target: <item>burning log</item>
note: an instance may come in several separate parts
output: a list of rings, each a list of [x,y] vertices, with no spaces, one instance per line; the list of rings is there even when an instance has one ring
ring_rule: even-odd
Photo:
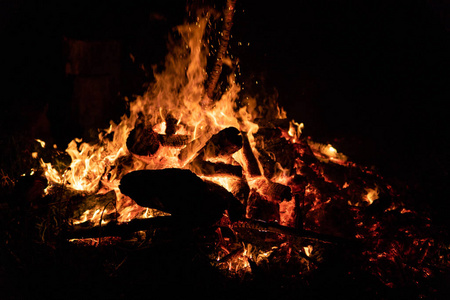
[[[263,177],[261,177],[256,179],[252,180],[254,184],[259,187],[258,189],[260,193],[266,196],[270,200],[274,202],[280,202],[286,200],[290,200],[292,197],[291,188],[288,186],[268,180]]]
[[[189,170],[175,169],[166,169],[162,170],[144,170],[131,172],[123,177],[120,183],[120,189],[122,193],[128,196],[136,202],[139,206],[154,208],[169,213],[174,217],[183,220],[187,223],[196,224],[211,224],[219,220],[222,216],[225,210],[228,210],[229,215],[232,220],[236,220],[242,217],[244,209],[241,203],[229,192],[224,188],[216,184],[209,182],[205,182]]]
[[[270,120],[270,121],[264,118],[260,119],[259,118],[255,119],[255,121],[258,125],[260,127],[260,131],[266,129],[273,129],[278,128],[287,131],[289,130],[291,121],[288,119],[274,119]]]
[[[152,128],[141,123],[140,123],[131,131],[126,143],[129,151],[135,154],[143,156],[151,156],[157,152],[161,145],[169,147],[180,148],[184,146],[188,143],[190,137],[187,135],[167,135],[167,129],[166,131],[166,135],[155,133]]]
[[[101,226],[86,227],[82,225],[76,225],[70,230],[63,235],[67,239],[99,238],[104,237],[115,236],[122,237],[138,231],[145,230],[149,230],[153,228],[165,228],[178,226],[182,226],[177,220],[169,216],[162,216],[146,219],[134,219],[125,223],[121,223],[111,222],[105,225]]]
[[[267,181],[267,185],[263,185],[262,190],[264,194],[268,196],[274,201],[280,201],[289,200],[292,198],[291,189],[290,187],[285,185],[270,181]]]
[[[242,146],[242,137],[239,130],[233,127],[227,127],[211,137],[206,144],[198,153],[194,160],[189,165],[189,167],[195,174],[207,176],[226,175],[242,177],[242,167],[238,165],[234,165],[217,162],[209,162],[208,159],[224,157],[228,156],[239,150]]]
[[[116,202],[116,193],[113,191],[109,191],[108,193],[102,194],[98,194],[86,195],[82,193],[77,193],[70,198],[70,207],[73,213],[73,219],[80,219],[86,211],[94,211],[98,209],[104,210],[108,205],[114,206]],[[67,192],[67,196],[74,192],[69,190]]]
[[[246,178],[240,178],[232,185],[231,192],[245,207],[247,205],[247,201],[250,193],[250,189],[248,183],[245,179]]]
[[[168,136],[174,135],[177,130],[177,126],[178,120],[175,118],[169,113],[166,117],[165,119],[166,125],[165,134]]]
[[[232,154],[242,148],[243,143],[241,134],[239,130],[233,127],[229,127],[222,130],[216,134],[212,136],[206,144],[201,150],[197,156],[196,159],[206,160],[210,158],[215,158],[219,157],[228,156]]]
[[[200,161],[205,161],[209,159],[228,156],[239,150],[242,146],[242,137],[239,130],[233,127],[229,127],[222,130],[215,134],[207,140],[207,141],[202,148],[205,137],[200,137],[196,139],[191,142],[184,148],[180,151],[179,158],[183,163],[188,160],[195,152],[193,160]]]
[[[158,137],[161,144],[161,145],[169,147],[180,148],[184,146],[189,142],[190,136],[186,135],[165,135],[159,134]]]
[[[271,222],[266,222],[258,220],[247,219],[245,220],[236,222],[232,224],[233,229],[238,230],[241,228],[246,229],[283,234],[300,238],[308,239],[328,243],[355,243],[355,240],[348,239],[341,237],[332,235],[319,233],[309,230],[301,230],[291,227],[281,225],[277,223]]]
[[[189,165],[189,169],[196,174],[200,175],[209,176],[218,176],[225,175],[237,177],[242,177],[242,167],[238,165],[234,165],[222,163],[214,163],[197,159],[196,159],[191,163]]]
[[[135,154],[143,156],[150,156],[156,153],[160,146],[159,137],[157,133],[147,126],[141,123],[136,125],[136,126],[130,133],[127,139],[126,144],[129,151]]]
[[[241,132],[243,139],[243,151],[244,157],[246,161],[247,171],[250,176],[259,176],[261,175],[261,171],[260,171],[258,162],[254,154],[248,139],[247,133],[245,132]]]
[[[255,190],[252,190],[248,199],[247,210],[247,217],[251,219],[257,219],[274,222],[279,222],[280,218],[279,207],[278,203],[276,203],[269,201]]]
[[[220,44],[217,55],[216,61],[212,70],[210,74],[205,88],[207,97],[212,100],[214,96],[214,91],[218,81],[220,75],[222,71],[223,58],[225,58],[228,45],[230,37],[230,31],[233,24],[232,19],[233,19],[236,0],[227,0],[226,6],[224,10],[224,20],[221,37]]]
[[[265,171],[269,172],[269,174],[264,174],[266,177],[271,178],[272,173],[275,169],[275,163],[279,163],[284,169],[292,170],[295,164],[295,159],[297,156],[294,146],[288,141],[281,136],[281,131],[278,129],[266,129],[264,130],[259,130],[256,135],[255,133],[256,147],[261,156],[265,157]]]

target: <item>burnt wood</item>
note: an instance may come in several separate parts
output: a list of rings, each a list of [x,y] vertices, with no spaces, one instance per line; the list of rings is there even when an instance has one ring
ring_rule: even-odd
[[[256,159],[251,147],[250,143],[248,139],[248,136],[246,132],[241,132],[243,141],[243,153],[245,160],[248,174],[253,177],[254,176],[260,176],[261,174],[257,159]]]
[[[209,158],[213,158],[231,155],[240,149],[241,149],[243,144],[241,132],[237,129],[233,127],[229,127],[220,131],[212,136],[205,145],[200,151],[196,159],[200,159],[205,160]]]
[[[141,124],[137,124],[135,128],[131,131],[127,139],[126,143],[128,150],[132,153],[143,156],[150,156],[156,153],[160,146],[159,137],[157,133],[153,131],[151,127],[145,126],[142,122]]]
[[[122,193],[130,197],[140,206],[154,208],[169,213],[174,217],[187,223],[208,225],[218,221],[222,216],[225,210],[227,210],[231,219],[236,220],[242,217],[244,213],[244,209],[241,203],[229,192],[224,188],[216,184],[209,182],[205,182],[189,170],[177,169],[164,169],[162,170],[144,170],[131,172],[123,177],[120,183],[120,189]]]
[[[196,159],[191,163],[189,165],[189,169],[195,173],[199,175],[210,176],[222,176],[224,175],[236,177],[242,177],[242,167],[239,165],[234,165],[222,163],[214,163],[197,159]]]

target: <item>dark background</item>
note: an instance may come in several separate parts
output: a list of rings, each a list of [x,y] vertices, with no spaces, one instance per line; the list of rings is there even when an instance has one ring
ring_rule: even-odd
[[[449,134],[448,109],[450,78],[449,1],[406,0],[324,1],[311,0],[262,2],[238,0],[230,47],[231,52],[240,58],[240,65],[247,91],[265,96],[277,93],[281,105],[288,111],[288,117],[305,123],[304,135],[310,135],[314,140],[332,144],[352,160],[377,167],[386,176],[405,183],[437,212],[436,218],[443,221],[447,219],[448,207]],[[71,88],[64,71],[63,37],[84,40],[115,40],[121,43],[121,75],[115,109],[110,112],[112,119],[117,118],[124,112],[117,100],[144,91],[143,84],[152,77],[140,68],[141,64],[150,71],[152,64],[161,63],[166,52],[167,36],[173,26],[182,23],[186,15],[186,1],[79,1],[47,2],[21,0],[0,2],[0,29],[3,37],[0,55],[3,77],[1,120],[2,135],[18,134],[50,140],[64,148],[66,143],[83,132],[68,119]],[[136,59],[134,63],[129,58],[131,52]],[[217,1],[217,7],[221,7],[225,1]]]

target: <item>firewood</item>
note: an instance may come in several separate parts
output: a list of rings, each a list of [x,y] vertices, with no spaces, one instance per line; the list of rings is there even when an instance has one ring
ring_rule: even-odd
[[[244,208],[247,204],[247,201],[249,196],[250,190],[248,183],[245,178],[246,177],[241,177],[232,185],[231,192],[244,206]]]
[[[182,149],[181,149],[178,157],[181,162],[184,163],[188,162],[194,158],[197,154],[198,152],[205,144],[211,137],[211,135],[207,134],[205,134],[191,141]],[[208,129],[206,132],[210,132]]]
[[[249,219],[244,219],[246,220],[239,221],[232,224],[233,229],[238,230],[241,228],[246,229],[250,229],[265,232],[269,232],[283,234],[299,238],[312,240],[321,242],[330,243],[342,243],[355,244],[358,242],[356,240],[348,239],[338,236],[328,234],[324,234],[316,232],[309,230],[300,230],[292,227],[284,226],[274,222],[267,222],[259,220]]]
[[[270,181],[268,181],[266,185],[263,188],[264,194],[268,196],[273,200],[276,201],[280,201],[289,200],[292,198],[291,189],[290,187],[282,184]]]
[[[189,164],[189,169],[193,172],[198,175],[211,176],[220,176],[224,175],[238,177],[242,177],[242,167],[238,165],[234,165],[222,163],[214,163],[206,161],[203,161],[199,159],[195,159],[192,163]]]
[[[189,170],[177,169],[165,169],[161,170],[144,170],[131,172],[123,177],[120,183],[120,189],[122,193],[128,196],[136,202],[139,206],[154,208],[169,213],[173,216],[183,220],[187,223],[196,224],[211,224],[219,220],[222,216],[225,210],[228,210],[230,218],[235,220],[240,218],[244,214],[244,209],[241,203],[229,192],[224,188],[216,184],[209,182],[205,182]]]
[[[137,125],[130,133],[127,139],[126,143],[128,150],[132,153],[143,156],[150,156],[156,153],[160,146],[159,137],[157,133],[153,131],[151,127],[146,126],[142,123]]]
[[[251,219],[260,219],[266,221],[279,222],[279,207],[278,203],[275,203],[270,201],[262,195],[257,192],[256,190],[252,190],[250,194],[248,199],[247,210],[247,217]]]
[[[181,220],[170,216],[163,216],[145,219],[136,219],[123,223],[119,223],[111,222],[103,226],[85,227],[78,225],[74,226],[68,231],[63,233],[63,237],[67,239],[95,238],[111,236],[125,236],[138,231],[162,228],[179,228],[188,225]],[[260,232],[268,232],[287,235],[293,237],[327,243],[357,244],[357,241],[337,236],[319,233],[309,230],[299,230],[295,228],[284,226],[274,222],[267,222],[259,220],[247,219],[242,220],[231,223],[231,227],[238,232],[242,229],[247,230],[252,230]]]
[[[290,126],[290,119],[272,119],[274,120],[258,119],[259,118],[255,119],[255,122],[259,125],[260,129],[273,129],[280,128],[277,130],[282,129],[288,131]]]
[[[246,132],[241,132],[243,139],[243,153],[245,160],[248,174],[251,176],[259,176],[261,175],[261,171],[260,171],[257,159],[256,159],[249,142],[248,137]]]
[[[210,158],[216,158],[230,155],[239,150],[242,146],[242,137],[239,130],[233,127],[228,127],[213,135],[206,141],[207,136],[202,136],[191,142],[184,148],[180,151],[179,158],[182,162],[196,159],[205,161]]]
[[[286,200],[291,200],[292,196],[291,189],[290,187],[282,184],[270,181],[263,177],[253,180],[254,185],[259,187],[260,193],[266,196],[269,201],[280,202]]]
[[[265,153],[267,157],[268,156],[274,161],[278,163],[285,169],[292,170],[295,164],[295,158],[298,156],[292,143],[285,139],[286,138],[279,137],[275,134],[273,134],[273,130],[269,130],[264,134],[260,133],[260,131],[255,135],[256,147],[261,156]]]
[[[274,176],[276,168],[276,161],[270,157],[270,155],[264,151],[265,150],[260,148],[258,149],[259,155],[258,159],[262,166],[263,171],[263,175],[267,178],[271,178]]]
[[[85,211],[89,210],[98,209],[98,208],[103,209],[109,205],[113,205],[111,206],[114,207],[116,200],[116,195],[115,191],[110,191],[104,194],[92,194],[86,195],[83,193],[76,192],[67,190],[66,194],[65,196],[69,197],[70,210],[72,211],[72,219],[78,219],[82,216]]]
[[[165,134],[168,136],[174,135],[177,130],[177,126],[178,120],[175,118],[169,113],[166,117],[165,119],[166,125]]]
[[[224,19],[218,52],[213,68],[209,75],[205,88],[207,97],[212,100],[214,96],[214,92],[220,75],[222,71],[223,60],[226,56],[226,53],[230,37],[230,31],[233,24],[233,17],[235,8],[236,0],[227,0],[226,6],[224,9]]]
[[[87,227],[83,224],[75,225],[69,230],[63,234],[66,239],[100,238],[103,237],[116,236],[118,237],[125,236],[137,231],[154,229],[155,228],[166,228],[178,226],[179,227],[183,225],[174,218],[170,216],[161,216],[147,219],[134,219],[128,222],[122,223],[117,223],[113,221],[105,225],[99,226],[89,226]]]
[[[239,130],[233,127],[228,127],[218,132],[217,134],[213,135],[199,153],[196,159],[206,160],[209,158],[215,158],[230,155],[242,148],[242,138],[241,134]]]
[[[189,135],[165,135],[159,134],[158,136],[159,142],[160,140],[161,145],[169,147],[180,148],[186,145],[187,145],[188,141],[189,141],[190,137]]]

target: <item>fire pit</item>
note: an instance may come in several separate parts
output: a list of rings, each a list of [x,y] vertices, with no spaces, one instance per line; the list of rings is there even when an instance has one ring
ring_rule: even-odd
[[[9,230],[6,236],[8,263],[4,270],[34,265],[26,274],[32,290],[47,295],[69,298],[129,298],[143,293],[172,295],[173,291],[197,292],[211,298],[274,296],[319,298],[334,295],[359,298],[423,297],[435,293],[449,266],[449,245],[440,228],[434,227],[428,214],[415,208],[401,184],[391,182],[373,168],[356,163],[330,144],[321,144],[302,134],[305,124],[294,121],[272,98],[262,101],[242,95],[242,86],[236,79],[237,62],[226,52],[236,1],[227,1],[223,14],[223,26],[215,61],[208,74],[208,32],[219,17],[219,12],[202,10],[193,21],[177,27],[177,38],[171,46],[162,71],[154,70],[155,80],[145,93],[128,102],[128,110],[118,123],[111,121],[109,128],[101,130],[95,143],[75,138],[64,152],[53,149],[40,140],[32,156],[40,165],[23,176],[10,196],[28,203],[9,214]],[[39,258],[37,262],[23,261],[23,251],[34,251]],[[228,77],[217,87],[223,68],[228,68]]]

